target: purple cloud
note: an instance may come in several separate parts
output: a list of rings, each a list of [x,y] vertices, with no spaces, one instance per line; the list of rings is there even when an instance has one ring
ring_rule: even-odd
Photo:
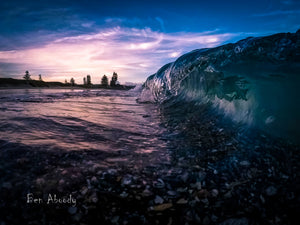
[[[120,75],[120,82],[131,81],[142,82],[150,74],[154,73],[159,67],[168,62],[173,61],[182,54],[197,48],[203,48],[216,46],[221,44],[237,35],[231,33],[217,34],[213,32],[189,33],[184,32],[170,33],[164,33],[147,28],[141,29],[116,26],[118,27],[102,29],[92,34],[87,34],[57,38],[42,46],[33,46],[30,48],[11,51],[0,51],[0,62],[5,63],[13,63],[23,65],[15,68],[10,68],[12,74],[22,74],[26,69],[38,74],[43,74],[44,79],[53,80],[63,80],[72,76],[79,81],[85,74],[90,74],[98,80],[104,74],[111,75],[113,71],[117,71]]]

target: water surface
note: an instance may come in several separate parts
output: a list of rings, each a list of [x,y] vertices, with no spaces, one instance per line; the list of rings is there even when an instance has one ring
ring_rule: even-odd
[[[130,154],[152,154],[158,150],[163,153],[166,146],[163,140],[160,138],[164,130],[160,125],[159,114],[155,105],[145,104],[137,104],[136,99],[137,93],[133,91],[111,90],[100,90],[36,89],[8,89],[4,90],[0,90],[0,135],[1,139],[6,141],[39,148],[44,151],[55,149],[59,149],[63,151],[68,151],[89,150],[110,152],[121,152],[120,158],[106,159],[111,162],[116,161],[127,161]]]

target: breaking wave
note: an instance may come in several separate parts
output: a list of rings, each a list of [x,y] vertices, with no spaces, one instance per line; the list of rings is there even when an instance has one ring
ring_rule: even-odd
[[[209,106],[209,111],[230,119],[237,124],[247,127],[258,128],[270,134],[290,139],[294,141],[300,140],[299,135],[299,116],[300,110],[298,89],[300,81],[299,75],[300,67],[300,32],[292,34],[286,33],[258,38],[248,38],[233,44],[229,44],[215,48],[195,50],[180,57],[174,62],[165,65],[147,79],[139,99],[142,102],[155,102],[165,105],[175,105],[179,102],[185,102],[187,108],[191,105]]]

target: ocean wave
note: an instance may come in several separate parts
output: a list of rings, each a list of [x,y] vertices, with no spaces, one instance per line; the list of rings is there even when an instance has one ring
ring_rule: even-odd
[[[257,38],[248,38],[233,44],[224,45],[216,48],[195,50],[180,57],[174,62],[165,65],[147,79],[139,99],[140,102],[157,102],[163,105],[167,103],[176,105],[176,102],[193,102],[199,105],[209,105],[216,114],[229,118],[237,124],[258,128],[273,135],[291,139],[295,141],[300,140],[299,136],[300,132],[298,115],[300,114],[299,93],[298,89],[300,82],[299,72],[300,68],[300,33],[287,33]]]

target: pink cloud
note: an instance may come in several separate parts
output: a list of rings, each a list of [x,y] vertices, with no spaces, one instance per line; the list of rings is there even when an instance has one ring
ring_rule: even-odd
[[[77,82],[81,84],[83,75],[90,74],[95,81],[95,83],[100,82],[100,77],[104,74],[111,75],[114,70],[118,72],[121,82],[130,81],[143,82],[147,76],[154,73],[163,65],[168,62],[173,61],[182,54],[197,48],[213,47],[221,44],[235,36],[235,34],[228,33],[222,34],[215,34],[211,32],[195,33],[165,33],[154,31],[149,28],[142,29],[132,28],[123,28],[118,26],[113,28],[101,30],[94,34],[80,35],[73,37],[66,37],[54,40],[45,46],[22,50],[0,52],[0,61],[10,63],[19,63],[27,66],[18,73],[23,74],[26,69],[37,74],[44,74],[44,80],[56,80],[74,77]]]

